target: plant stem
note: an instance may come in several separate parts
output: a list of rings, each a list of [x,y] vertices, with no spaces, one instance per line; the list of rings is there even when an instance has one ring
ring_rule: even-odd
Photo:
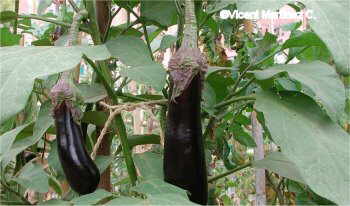
[[[229,170],[226,172],[216,176],[208,180],[208,183],[211,183],[217,180],[232,174],[233,173],[235,173],[236,172],[244,169],[251,166],[252,165],[250,161],[249,163],[245,164],[231,170]]]
[[[144,32],[144,36],[147,44],[148,50],[149,50],[152,61],[154,61],[154,58],[152,50],[150,44],[150,42],[147,30],[146,25],[142,23],[143,30]]]
[[[224,101],[220,103],[215,105],[214,108],[217,109],[227,106],[233,103],[238,101],[251,100],[255,100],[255,97],[253,96],[244,96],[235,98],[225,101]]]
[[[135,166],[132,157],[132,155],[129,144],[127,140],[127,134],[126,130],[125,125],[121,116],[121,114],[117,114],[114,119],[116,126],[118,135],[120,139],[122,147],[123,156],[125,157],[125,161],[127,168],[128,173],[132,184],[135,185],[137,179],[137,175]],[[83,58],[91,65],[106,89],[109,97],[112,99],[113,104],[118,104],[118,99],[116,94],[113,89],[105,78],[105,77],[101,71],[94,62],[84,55]]]
[[[80,11],[80,10],[73,0],[68,0],[69,3],[72,7],[75,13],[79,13]]]
[[[55,24],[61,26],[69,28],[71,27],[71,24],[60,21],[57,20],[44,17],[35,15],[26,15],[20,14],[22,15],[18,15],[18,18],[27,18],[32,19],[39,20]],[[79,27],[80,30],[88,33],[90,31],[87,28],[83,27]]]
[[[254,82],[255,78],[250,79],[242,88],[241,88],[234,93],[233,92],[233,96],[235,96],[245,89],[252,83]]]
[[[295,57],[302,53],[307,49],[310,47],[308,46],[307,46],[302,49],[295,55],[291,57],[289,57],[285,63],[286,64],[287,64]]]

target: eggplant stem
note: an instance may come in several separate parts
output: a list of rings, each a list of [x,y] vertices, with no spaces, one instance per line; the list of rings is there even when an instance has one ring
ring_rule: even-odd
[[[251,166],[253,164],[250,162],[246,164],[245,164],[231,170],[229,170],[226,172],[216,176],[208,180],[208,183],[211,183],[217,180],[232,174],[233,173],[237,172]]]

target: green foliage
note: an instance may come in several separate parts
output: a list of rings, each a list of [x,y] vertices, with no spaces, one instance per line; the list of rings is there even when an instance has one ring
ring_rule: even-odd
[[[18,45],[20,40],[21,36],[16,34],[12,34],[9,29],[10,28],[3,27],[5,28],[0,28],[0,47],[10,46],[17,45]]]
[[[282,72],[287,72],[291,79],[301,82],[303,86],[312,91],[312,98],[314,98],[316,102],[321,102],[328,114],[332,119],[333,121],[337,122],[341,116],[344,111],[345,105],[345,88],[332,67],[329,65],[322,62],[314,61],[315,62],[297,64],[283,65],[278,65],[270,68],[263,71],[254,71],[255,77],[259,80],[263,80],[268,79]],[[322,84],[318,83],[322,81]]]
[[[209,174],[220,174],[251,161],[253,167],[264,168],[285,178],[281,180],[283,194],[292,193],[292,204],[350,204],[347,183],[349,179],[349,137],[339,125],[349,128],[344,112],[348,113],[350,105],[345,96],[346,91],[337,73],[344,75],[349,75],[348,57],[349,53],[348,29],[349,21],[347,17],[348,3],[305,0],[299,1],[313,11],[314,19],[309,20],[311,27],[302,32],[298,30],[300,22],[284,25],[281,29],[292,32],[290,38],[281,45],[276,36],[269,33],[248,35],[242,28],[242,20],[218,18],[222,9],[246,11],[258,9],[277,9],[291,1],[271,0],[265,1],[239,0],[233,3],[218,0],[204,3],[196,1],[196,14],[200,37],[199,43],[209,60],[210,66],[203,84],[202,119],[205,127],[207,157],[210,168]],[[84,204],[131,205],[190,205],[186,192],[163,181],[162,153],[148,152],[131,155],[139,172],[139,180],[136,186],[131,186],[131,181],[125,170],[125,156],[119,156],[119,150],[111,156],[96,156],[96,163],[101,173],[110,165],[122,175],[112,175],[113,185],[117,187],[113,193],[102,190],[80,197],[71,192],[65,197],[60,184],[65,178],[58,157],[56,140],[43,140],[45,135],[55,133],[51,114],[52,106],[47,97],[48,92],[57,81],[58,73],[75,68],[84,55],[98,65],[104,60],[119,63],[111,66],[111,71],[119,77],[109,77],[115,85],[132,80],[147,87],[140,89],[138,95],[129,94],[127,87],[120,89],[113,87],[111,92],[102,84],[81,83],[77,85],[85,104],[94,104],[112,96],[124,103],[139,102],[167,98],[168,92],[167,72],[161,64],[155,62],[149,48],[155,53],[171,48],[180,41],[181,36],[164,35],[162,31],[179,22],[181,10],[175,1],[112,1],[128,10],[140,5],[141,16],[134,22],[110,27],[106,43],[98,46],[53,47],[52,34],[56,26],[52,24],[38,25],[28,17],[18,19],[18,32],[33,34],[37,41],[32,42],[32,47],[17,47],[22,34],[12,34],[13,22],[18,14],[9,10],[0,12],[0,64],[0,148],[1,178],[4,183],[19,192],[20,196],[1,186],[1,197],[8,197],[1,203],[8,204],[23,203],[21,198],[27,188],[45,194],[51,187],[59,197],[48,201],[39,200],[39,204],[80,205]],[[248,196],[254,195],[252,170],[244,170],[229,178],[220,179],[213,185],[214,197],[222,204],[231,205],[236,203],[229,192],[235,187],[235,197],[241,197],[241,204],[250,204]],[[257,145],[250,134],[251,125],[250,114],[254,109],[258,110],[258,119],[264,129],[264,144],[277,144],[279,151],[270,153],[262,160],[252,161],[252,149]],[[96,142],[96,126],[103,127],[108,117],[108,111],[97,111],[94,106],[84,113],[81,122],[89,124],[89,148]],[[39,16],[70,25],[73,14],[64,7],[61,18],[44,11],[52,4],[52,0],[41,0],[38,5]],[[128,132],[129,147],[142,144],[160,144],[161,135],[157,127],[154,134],[138,135]],[[38,158],[44,148],[48,156],[48,166],[45,170],[33,160],[27,163],[23,161],[23,152],[29,152]],[[256,98],[255,104],[239,101],[221,108],[215,107],[220,103],[243,95],[251,95]],[[224,47],[236,50],[237,56],[231,61],[224,56],[221,40],[224,35]],[[273,56],[288,51],[286,64],[275,64]],[[146,33],[130,23],[146,27],[151,45],[140,38]],[[67,28],[63,28],[66,33],[54,44],[63,46],[67,39]],[[80,28],[91,33],[91,28],[82,24]],[[294,9],[301,10],[301,4],[291,4]],[[301,62],[297,64],[287,64],[295,58]],[[110,132],[116,132],[116,125],[113,121]],[[120,139],[115,137],[116,147],[120,146]],[[149,94],[148,87],[152,87],[156,92]],[[152,112],[158,114],[160,109],[155,107]],[[130,132],[132,125],[126,121]],[[163,121],[166,112],[163,105]]]
[[[1,11],[0,14],[0,22],[1,24],[9,22],[15,20],[17,16],[15,12],[11,11]]]
[[[283,153],[279,152],[273,152],[269,154],[264,158],[265,159],[255,161],[253,162],[253,166],[257,168],[261,168],[269,170],[289,179],[297,181],[301,183],[304,183],[304,181],[296,165],[287,158]]]
[[[284,92],[278,96],[269,92],[260,92],[257,96],[256,108],[260,111],[264,112],[267,126],[270,131],[275,142],[281,146],[282,153],[286,155],[296,166],[300,173],[303,180],[317,193],[339,204],[348,204],[350,200],[347,194],[349,189],[344,183],[349,177],[349,167],[343,162],[348,162],[350,157],[348,148],[349,142],[348,134],[326,116],[315,102],[310,98],[300,93]],[[323,181],[319,181],[321,177]]]

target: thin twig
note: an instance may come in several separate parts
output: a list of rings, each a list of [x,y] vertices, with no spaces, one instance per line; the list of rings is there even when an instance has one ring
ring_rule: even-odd
[[[73,0],[68,0],[69,3],[72,7],[75,12],[75,13],[79,13],[80,11],[80,10]]]
[[[104,102],[100,102],[99,104],[107,108],[111,111],[109,116],[99,136],[91,154],[91,159],[95,159],[97,151],[102,141],[102,140],[106,133],[115,116],[123,111],[130,111],[135,109],[139,107],[147,106],[157,104],[162,104],[167,103],[168,99],[160,99],[162,100],[157,100],[145,102],[135,103],[130,103],[115,105],[112,106],[107,104]]]
[[[113,20],[115,16],[119,13],[122,8],[123,7],[119,7],[111,16],[111,22]]]

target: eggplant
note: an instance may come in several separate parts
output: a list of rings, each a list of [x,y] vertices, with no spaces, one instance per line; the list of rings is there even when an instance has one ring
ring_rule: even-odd
[[[99,184],[100,178],[100,174],[99,170],[87,152],[84,146],[84,140],[82,136],[82,131],[80,125],[75,122],[72,115],[71,111],[66,104],[64,100],[63,102],[56,107],[54,111],[54,116],[56,128],[58,151],[59,159],[63,169],[64,173],[69,184],[73,190],[82,195],[94,192]]]
[[[202,84],[201,75],[197,74],[193,78],[188,87],[177,97],[175,102],[170,100],[169,104],[164,143],[164,180],[169,183],[185,189],[189,192],[189,199],[193,202],[203,205],[207,204],[208,195],[207,174],[203,141],[201,123],[201,96]]]

